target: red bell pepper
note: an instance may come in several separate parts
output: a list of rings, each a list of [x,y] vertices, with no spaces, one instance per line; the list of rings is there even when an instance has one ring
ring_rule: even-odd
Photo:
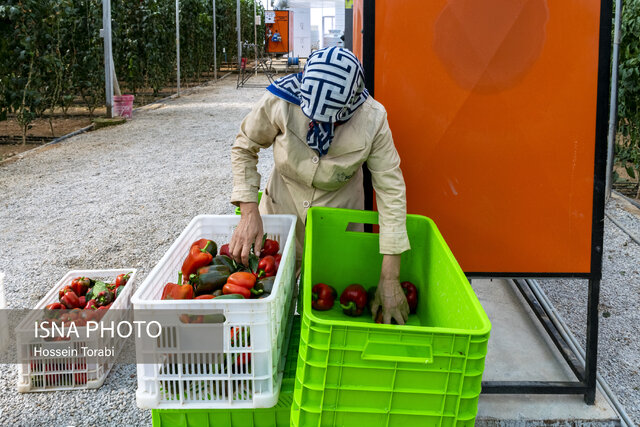
[[[85,296],[81,296],[77,299],[79,299],[79,303],[78,308],[84,308],[86,304],[86,300]]]
[[[84,307],[85,310],[94,310],[98,308],[98,307],[97,303],[95,299],[92,299],[87,302],[86,303]]]
[[[204,249],[214,257],[217,255],[217,251],[218,251],[217,245],[213,240],[207,239],[200,239],[193,243],[191,247],[197,246],[200,249]]]
[[[122,273],[117,276],[115,282],[114,281],[115,289],[116,289],[121,286],[125,286],[130,278],[131,273],[125,273],[127,274]]]
[[[200,295],[194,298],[195,299],[199,299],[203,300],[207,299],[211,299],[215,298],[215,296],[210,294],[203,294],[205,295]]]
[[[234,294],[242,295],[245,299],[249,299],[251,297],[251,293],[250,288],[245,287],[227,282],[222,288],[223,294],[227,295]]]
[[[66,308],[63,304],[59,303],[53,303],[46,306],[45,307],[46,310],[53,310],[62,309],[66,309]]]
[[[237,272],[230,275],[227,280],[227,284],[239,286],[248,290],[254,287],[256,282],[256,278],[254,274],[247,272]]]
[[[355,317],[360,316],[367,304],[367,293],[363,286],[358,284],[351,284],[345,288],[340,297],[340,304],[343,309],[344,314]]]
[[[71,286],[69,285],[67,286],[66,286],[62,289],[59,292],[59,300],[61,300],[66,293],[70,292],[74,292]]]
[[[276,272],[278,271],[282,256],[282,254],[278,254],[274,255],[274,256]]]
[[[94,298],[96,302],[96,304],[100,307],[109,305],[114,299],[114,295],[113,292],[107,289],[107,290],[99,292]]]
[[[91,285],[91,279],[84,277],[78,277],[73,279],[71,283],[71,287],[78,297],[84,296]]]
[[[164,288],[161,298],[163,300],[193,299],[194,293],[192,285],[182,283],[182,273],[179,273],[179,279],[177,284],[173,283],[167,283]]]
[[[337,298],[337,294],[336,290],[332,287],[323,283],[318,283],[312,287],[312,308],[316,310],[320,310],[322,311],[329,310],[333,307],[335,299]]]
[[[233,259],[232,255],[230,252],[229,248],[229,244],[225,244],[220,247],[220,249],[219,254],[225,256],[229,257],[229,258]]]
[[[78,308],[80,303],[78,296],[72,291],[67,291],[63,296],[60,300],[60,301],[66,308],[71,309]]]
[[[107,310],[111,307],[112,303],[109,303],[109,304],[98,307],[98,310]]]
[[[279,249],[279,244],[277,241],[265,238],[262,250],[260,254],[262,257],[272,255],[270,256],[274,256],[278,253]]]
[[[205,266],[211,263],[213,256],[208,252],[209,248],[213,242],[212,241],[208,241],[204,248],[200,248],[197,241],[192,245],[189,254],[183,263],[181,271],[183,275],[183,277],[188,278],[198,270],[198,268]]]
[[[275,264],[275,258],[271,255],[267,255],[261,259],[258,265],[258,272],[255,274],[258,278],[263,277],[270,277],[275,276],[277,270]]]
[[[251,354],[249,353],[241,353],[243,354],[238,354],[236,358],[236,365],[244,365],[250,363],[251,359]]]
[[[62,304],[58,302],[45,306],[45,318],[50,319],[54,319],[61,313],[56,310],[63,310],[67,308]]]
[[[404,292],[410,309],[410,313],[415,313],[417,308],[418,302],[418,292],[416,286],[409,281],[401,282],[401,286]]]

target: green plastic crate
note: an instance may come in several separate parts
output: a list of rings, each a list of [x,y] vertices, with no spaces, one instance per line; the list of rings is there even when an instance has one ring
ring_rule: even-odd
[[[235,212],[236,215],[241,215],[241,211],[239,207],[236,207]],[[258,203],[259,205],[262,196],[262,192],[261,190],[258,194]]]
[[[227,427],[289,427],[297,357],[300,335],[300,316],[294,316],[289,341],[286,360],[283,371],[283,378],[278,403],[271,408],[224,410],[210,410],[200,409],[182,410],[178,409],[152,410],[152,421],[154,427],[200,427],[204,426]]]
[[[342,314],[338,303],[330,311],[316,311],[311,309],[310,291],[313,285],[322,282],[333,286],[340,292],[350,283],[359,283],[367,288],[378,284],[382,258],[379,252],[379,234],[347,231],[348,223],[378,224],[378,213],[328,208],[311,208],[307,215],[305,247],[302,326],[291,419],[293,427],[328,426],[472,426],[475,420],[491,324],[468,281],[432,220],[422,216],[407,215],[407,228],[412,249],[402,254],[401,281],[409,280],[419,288],[418,314],[411,315],[406,326],[374,324],[368,312],[358,318],[350,318]]]

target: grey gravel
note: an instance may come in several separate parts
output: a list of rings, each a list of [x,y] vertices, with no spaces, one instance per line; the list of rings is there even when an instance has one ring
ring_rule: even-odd
[[[188,95],[136,112],[134,119],[121,126],[103,129],[77,136],[29,155],[18,161],[0,166],[0,270],[6,273],[5,285],[9,307],[31,308],[69,269],[139,268],[139,285],[193,216],[200,214],[231,214],[234,208],[228,202],[231,189],[230,148],[242,119],[265,90],[253,88],[235,89],[235,78],[230,78],[197,90]],[[640,248],[607,219],[605,223],[604,268],[600,309],[599,370],[634,420],[640,424],[640,342],[637,338],[640,326]],[[17,368],[12,365],[0,365],[0,425],[43,425],[151,425],[151,412],[137,409],[135,404],[136,370],[135,365],[119,365],[114,367],[101,388],[89,391],[19,394],[16,390]],[[579,340],[584,343],[586,318],[586,280],[540,280],[545,291]],[[626,205],[612,199],[606,211],[640,237],[640,219],[627,212]],[[266,178],[273,164],[271,149],[260,154],[259,172]]]
[[[603,269],[600,297],[599,316],[598,371],[613,391],[634,423],[640,426],[640,341],[638,337],[640,333],[640,247],[626,234],[611,221],[605,217]],[[587,279],[548,279],[539,281],[543,289],[584,349],[586,340]],[[630,232],[636,236],[640,236],[640,211],[627,202],[617,198],[611,198],[607,205],[606,212]]]
[[[242,119],[264,93],[264,89],[248,88],[236,90],[234,76],[193,91],[188,95],[136,112],[132,120],[123,125],[82,134],[28,155],[21,160],[0,166],[0,270],[5,272],[6,299],[10,308],[32,308],[68,270],[74,269],[139,268],[139,285],[192,218],[199,214],[233,214],[234,207],[229,203],[232,184],[230,157],[230,148]],[[87,391],[19,394],[16,390],[17,366],[0,364],[0,425],[30,426],[43,425],[119,425],[126,426],[151,425],[151,411],[138,410],[134,401],[137,384],[135,364],[114,366],[101,389]],[[273,164],[271,150],[262,150],[259,168],[264,184]]]

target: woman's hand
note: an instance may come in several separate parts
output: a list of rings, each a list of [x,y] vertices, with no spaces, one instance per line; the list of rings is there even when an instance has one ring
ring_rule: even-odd
[[[260,254],[263,236],[263,223],[258,208],[258,203],[239,203],[241,212],[241,219],[233,234],[231,241],[229,244],[229,250],[236,262],[241,263],[246,266],[249,264],[249,256],[252,243],[254,246],[254,252],[258,257]]]
[[[379,283],[374,301],[372,305],[372,315],[374,322],[379,307],[382,307],[383,322],[387,324],[391,323],[392,318],[401,325],[405,324],[409,314],[409,307],[404,293],[400,285],[399,279],[400,265],[400,255],[384,255]]]

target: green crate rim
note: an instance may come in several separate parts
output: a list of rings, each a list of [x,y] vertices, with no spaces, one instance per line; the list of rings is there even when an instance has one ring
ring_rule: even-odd
[[[304,275],[304,288],[303,315],[312,321],[322,325],[331,326],[342,326],[358,328],[373,328],[383,330],[396,330],[400,328],[405,331],[453,334],[478,336],[488,334],[492,328],[488,317],[465,275],[433,220],[424,216],[412,214],[408,214],[407,218],[425,219],[432,225],[435,232],[435,236],[443,246],[448,261],[453,263],[458,274],[464,277],[464,289],[474,308],[480,316],[481,328],[477,329],[462,329],[422,326],[379,324],[374,323],[368,324],[346,320],[341,321],[337,325],[337,321],[324,319],[316,316],[311,306],[311,299],[306,296],[311,294],[312,283],[310,274]],[[303,258],[303,270],[311,271],[312,257],[309,252],[313,241],[313,236],[311,232],[313,223],[313,212],[319,211],[331,214],[348,214],[350,222],[361,222],[367,224],[378,224],[378,212],[322,207],[311,207],[308,212],[305,233],[305,253],[310,255]]]

